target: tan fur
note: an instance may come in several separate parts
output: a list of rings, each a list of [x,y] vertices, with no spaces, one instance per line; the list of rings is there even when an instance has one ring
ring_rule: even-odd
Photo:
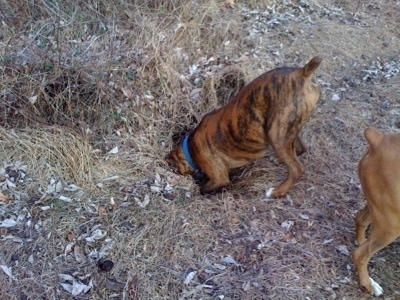
[[[353,253],[353,258],[360,281],[360,285],[373,295],[378,296],[383,292],[381,287],[369,277],[367,266],[370,259],[374,254],[394,241],[400,234],[400,133],[396,134],[382,134],[374,128],[367,128],[364,133],[365,137],[369,143],[369,147],[363,157],[359,162],[358,171],[363,192],[367,201],[367,205],[356,215],[355,222],[356,240],[360,246]],[[366,239],[365,234],[366,229],[371,224],[370,236]]]
[[[265,156],[269,144],[273,147],[279,160],[287,166],[288,172],[287,179],[272,191],[271,197],[282,197],[304,172],[304,168],[297,157],[306,150],[298,135],[302,127],[309,119],[321,97],[321,87],[313,80],[312,75],[318,67],[322,60],[319,56],[314,58],[302,68],[278,68],[263,74],[248,84],[241,90],[224,106],[205,115],[200,123],[189,136],[189,151],[194,162],[209,179],[201,188],[201,193],[209,193],[221,189],[229,184],[229,172],[233,169],[242,167],[255,160]],[[183,175],[193,175],[195,170],[190,167],[185,159],[180,144],[165,158],[176,171]]]

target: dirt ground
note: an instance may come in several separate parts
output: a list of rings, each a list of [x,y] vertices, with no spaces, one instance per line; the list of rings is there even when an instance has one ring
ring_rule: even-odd
[[[372,299],[358,285],[351,254],[354,249],[354,214],[365,205],[356,170],[358,162],[366,148],[362,130],[371,125],[385,132],[397,132],[400,127],[400,1],[282,0],[256,1],[180,1],[84,2],[74,1],[30,2],[18,1],[1,1],[0,52],[0,299]],[[284,198],[272,200],[266,198],[265,191],[285,179],[285,167],[274,162],[273,153],[235,173],[232,184],[220,194],[204,197],[190,177],[181,177],[171,172],[163,158],[179,139],[199,122],[202,115],[226,102],[242,85],[265,71],[281,66],[301,66],[317,54],[324,59],[315,76],[323,88],[323,97],[314,114],[301,133],[310,150],[301,157],[306,172]],[[373,257],[369,265],[370,274],[384,289],[384,299],[400,299],[400,248],[397,240]]]

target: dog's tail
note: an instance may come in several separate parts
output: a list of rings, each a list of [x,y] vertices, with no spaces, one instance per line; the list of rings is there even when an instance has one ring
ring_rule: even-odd
[[[372,150],[376,149],[378,147],[382,140],[383,136],[381,132],[372,127],[369,127],[364,130],[364,135],[370,146]]]
[[[313,58],[303,67],[303,75],[306,77],[308,77],[312,75],[318,67],[322,61],[322,58],[318,56],[317,56]]]

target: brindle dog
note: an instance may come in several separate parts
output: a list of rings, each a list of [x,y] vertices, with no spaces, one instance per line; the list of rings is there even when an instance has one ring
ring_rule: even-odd
[[[244,166],[250,162],[266,155],[267,147],[272,146],[280,162],[286,164],[288,171],[287,179],[278,186],[267,191],[267,197],[280,197],[286,194],[290,187],[297,181],[305,169],[297,157],[307,150],[298,136],[300,131],[311,115],[321,97],[321,87],[313,78],[312,74],[316,71],[322,60],[319,56],[314,58],[301,68],[281,67],[265,73],[248,84],[241,90],[224,106],[205,115],[200,123],[191,134],[187,135],[181,144],[169,153],[166,160],[174,171],[182,175],[193,175],[201,171],[208,177],[208,181],[200,187],[202,194],[218,191],[229,184],[229,174],[230,170]]]

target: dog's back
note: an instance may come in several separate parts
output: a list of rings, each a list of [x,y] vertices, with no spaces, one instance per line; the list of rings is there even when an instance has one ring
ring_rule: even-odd
[[[364,135],[369,144],[369,148],[359,163],[359,175],[366,196],[379,197],[377,189],[370,188],[370,186],[384,186],[384,189],[378,189],[380,194],[383,190],[389,193],[395,197],[399,197],[400,193],[400,133],[390,134],[386,134],[384,135],[372,127],[368,127],[364,132]],[[396,200],[400,214],[400,197]]]

